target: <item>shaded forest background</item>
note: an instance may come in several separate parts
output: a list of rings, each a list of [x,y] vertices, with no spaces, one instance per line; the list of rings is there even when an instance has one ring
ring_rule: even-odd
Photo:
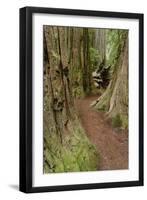
[[[88,96],[95,96],[95,100],[91,102],[89,106],[93,109],[99,112],[104,112],[114,128],[125,129],[127,130],[128,126],[128,31],[126,30],[101,29],[87,28],[66,27],[44,26],[43,27],[43,39],[44,58],[43,62],[44,70],[44,103],[43,107],[44,111],[44,173],[57,172],[92,171],[99,170],[99,166],[101,161],[101,155],[86,135],[84,127],[82,126],[77,111],[76,113],[75,104],[76,100],[84,98]]]

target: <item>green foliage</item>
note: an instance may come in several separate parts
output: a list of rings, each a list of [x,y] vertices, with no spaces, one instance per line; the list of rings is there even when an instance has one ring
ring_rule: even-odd
[[[89,48],[90,58],[90,63],[92,67],[94,67],[98,65],[100,59],[100,55],[97,49],[91,47]],[[94,69],[93,69],[91,70],[96,70]]]
[[[108,29],[107,36],[107,46],[106,51],[107,65],[111,65],[112,69],[112,73],[113,71],[114,70],[115,70],[116,65],[117,65],[120,53],[121,52],[124,45],[124,38],[125,38],[127,34],[127,30],[110,29],[109,31]]]
[[[84,96],[83,89],[80,87],[77,87],[73,88],[73,97],[78,98],[80,98]]]

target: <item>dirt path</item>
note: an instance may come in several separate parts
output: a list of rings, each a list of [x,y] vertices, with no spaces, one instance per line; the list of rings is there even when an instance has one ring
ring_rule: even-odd
[[[95,145],[100,155],[101,160],[100,161],[100,165],[99,169],[102,170],[123,169],[127,169],[128,167],[128,139],[127,135],[129,135],[124,131],[119,130],[119,131],[112,128],[111,124],[108,123],[105,118],[104,113],[98,112],[94,110],[90,107],[90,105],[92,101],[97,99],[99,97],[95,96],[91,96],[83,99],[80,99],[76,100],[75,105],[82,124],[90,141]]]

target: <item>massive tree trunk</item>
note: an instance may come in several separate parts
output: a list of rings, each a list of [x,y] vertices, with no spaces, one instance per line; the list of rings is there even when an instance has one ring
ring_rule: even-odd
[[[83,30],[83,54],[84,58],[83,61],[84,59],[83,74],[83,88],[84,92],[86,95],[90,94],[91,88],[91,78],[90,63],[89,47],[89,36],[88,29],[86,28],[84,29]]]
[[[121,54],[120,57],[119,70],[118,68],[116,82],[114,87],[112,95],[110,100],[109,115],[112,116],[117,115],[115,114],[119,113],[123,115],[126,115],[128,111],[128,42],[126,38],[126,40],[124,50]]]
[[[84,130],[80,123],[79,119],[75,111],[74,105],[73,90],[75,87],[75,81],[78,89],[83,88],[82,81],[83,64],[81,64],[83,59],[83,54],[81,53],[83,50],[83,43],[81,39],[83,29],[64,27],[60,27],[46,26],[46,24],[43,28],[44,38],[44,58],[43,67],[44,71],[43,82],[43,121],[44,151],[44,173],[53,172],[82,171],[93,170],[97,170],[97,164],[98,158],[96,150],[93,146],[89,141],[85,134]]]
[[[126,37],[124,43],[123,47],[119,56],[118,62],[113,74],[113,76],[106,90],[100,98],[92,104],[97,108],[95,109],[107,111],[107,115],[113,119],[118,118],[121,120],[121,124],[120,125],[125,128],[127,127],[128,121],[128,37]]]
[[[104,29],[96,29],[95,34],[95,42],[94,46],[96,50],[97,48],[99,55],[99,60],[98,65],[102,62],[104,61],[105,64],[106,58],[106,30]]]
[[[44,59],[44,87],[48,87],[47,91],[44,91],[44,119],[50,119],[49,124],[50,122],[50,130],[45,131],[45,136],[46,138],[46,133],[51,134],[55,133],[60,136],[61,144],[62,142],[63,134],[67,128],[68,127],[68,123],[71,118],[72,102],[71,103],[72,98],[70,89],[70,81],[68,75],[68,70],[69,72],[68,65],[67,46],[67,42],[66,38],[67,30],[61,27],[60,28],[56,27],[52,27],[44,26],[44,47],[46,55],[46,59]],[[73,118],[75,116],[73,115],[72,115]],[[47,127],[49,126],[45,126],[43,127]]]

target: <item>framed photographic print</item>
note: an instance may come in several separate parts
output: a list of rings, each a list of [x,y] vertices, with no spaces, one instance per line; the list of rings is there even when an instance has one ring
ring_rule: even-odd
[[[108,188],[118,187],[139,186],[143,185],[143,14],[133,13],[125,13],[98,11],[30,7],[20,8],[20,191],[29,193],[34,192],[45,192],[69,190]]]

